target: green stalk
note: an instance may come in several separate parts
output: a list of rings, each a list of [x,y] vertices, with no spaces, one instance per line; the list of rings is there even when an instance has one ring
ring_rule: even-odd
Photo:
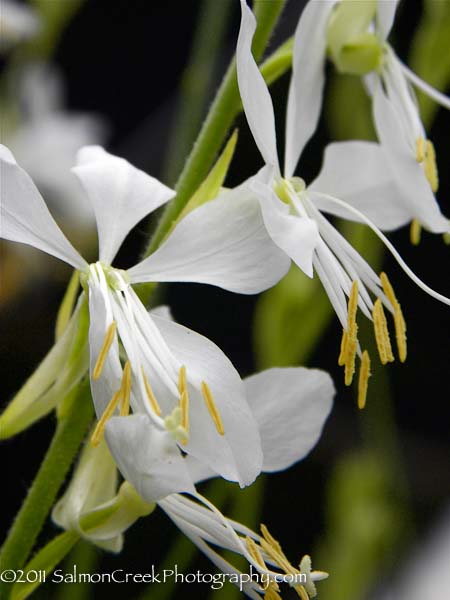
[[[211,2],[211,0],[202,0],[189,59],[188,64],[182,75],[177,103],[178,108],[171,130],[170,141],[167,147],[164,174],[164,180],[170,185],[174,184],[203,120],[205,115],[216,64],[216,59],[224,37],[229,19],[232,6],[232,2]]]
[[[235,61],[234,59],[228,69],[198,136],[191,153],[176,184],[177,195],[166,208],[145,253],[146,257],[158,247],[175,219],[206,176],[213,163],[216,156],[241,107],[237,81]],[[258,25],[255,34],[252,49],[256,61],[260,59],[285,4],[285,0],[255,0],[254,10]]]
[[[21,568],[27,559],[67,474],[91,422],[93,414],[93,406],[89,392],[89,383],[87,379],[81,386],[65,419],[61,420],[57,427],[56,432],[33,483],[29,491],[3,545],[0,556],[0,565],[2,571]],[[0,598],[5,598],[9,597],[10,589],[5,584],[1,584]]]

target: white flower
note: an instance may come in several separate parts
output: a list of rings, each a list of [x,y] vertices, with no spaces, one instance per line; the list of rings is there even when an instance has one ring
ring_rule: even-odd
[[[380,358],[383,364],[394,360],[383,306],[393,314],[399,357],[403,362],[406,358],[406,328],[401,309],[386,274],[378,275],[321,213],[325,212],[366,223],[384,242],[402,267],[417,284],[433,296],[448,304],[449,300],[427,287],[413,274],[378,228],[390,229],[408,221],[411,215],[398,199],[386,154],[378,144],[360,141],[330,144],[327,148],[323,167],[317,179],[307,187],[302,179],[293,176],[300,154],[316,126],[320,108],[320,97],[323,84],[323,57],[325,53],[325,28],[333,2],[312,2],[306,8],[295,36],[293,71],[289,94],[286,123],[286,150],[284,174],[279,170],[274,115],[270,94],[251,53],[251,44],[256,25],[255,18],[246,3],[241,0],[242,18],[237,47],[237,63],[238,81],[245,113],[252,133],[266,165],[249,185],[259,199],[266,228],[273,241],[310,277],[316,272],[321,280],[344,330],[339,363],[345,367],[345,382],[348,386],[353,380],[356,352],[361,358],[358,405],[364,407],[371,362],[367,351],[361,352],[357,335],[356,313],[358,307],[373,323]]]
[[[244,526],[223,516],[217,508],[195,490],[194,483],[214,475],[210,467],[189,455],[183,457],[163,444],[158,446],[148,440],[149,428],[145,423],[146,415],[113,416],[106,426],[109,447],[125,479],[116,498],[112,492],[117,484],[112,468],[112,461],[103,445],[94,449],[86,446],[69,488],[54,509],[53,518],[62,527],[76,531],[83,537],[96,544],[116,551],[120,549],[123,531],[139,518],[152,512],[155,501],[173,521],[221,571],[230,575],[229,580],[237,584],[243,583],[243,590],[249,597],[258,599],[263,592],[266,598],[277,598],[278,582],[285,581],[294,587],[301,598],[315,595],[314,582],[326,577],[325,573],[311,571],[311,559],[307,556],[303,557],[298,567],[293,567],[265,526],[261,526],[262,535],[258,535]],[[267,472],[283,470],[304,457],[316,443],[330,410],[334,391],[330,377],[325,372],[301,368],[270,369],[245,380],[247,397],[259,429],[263,451],[262,469]],[[212,546],[233,551],[244,556],[258,577],[258,581],[238,577],[242,573],[223,558]],[[173,486],[173,481],[181,481],[181,472],[188,473],[183,491],[190,494],[167,493]]]
[[[36,12],[31,7],[13,0],[2,0],[0,14],[0,50],[3,51],[16,44],[26,40],[32,37],[38,33],[40,25]]]
[[[128,414],[130,407],[136,414],[131,418],[152,426],[146,439],[147,448],[134,447],[135,453],[163,447],[170,463],[172,454],[179,455],[178,443],[186,453],[205,460],[216,472],[243,485],[250,483],[260,470],[262,457],[258,428],[248,406],[240,377],[223,353],[211,342],[176,324],[162,325],[150,317],[130,285],[146,281],[192,281],[214,284],[236,292],[253,293],[273,285],[287,270],[286,258],[269,242],[256,202],[242,207],[238,203],[219,200],[208,203],[193,211],[181,221],[157,251],[127,271],[121,271],[110,266],[119,247],[130,230],[145,216],[172,198],[175,192],[120,158],[112,156],[99,147],[86,147],[79,152],[77,166],[73,169],[93,206],[99,234],[100,261],[89,266],[68,241],[51,216],[40,194],[27,174],[17,164],[9,151],[3,146],[0,154],[2,173],[2,238],[31,245],[63,260],[82,272],[89,291],[90,326],[89,331],[91,388],[99,422],[93,436],[93,443],[100,442],[107,420],[115,413]]]
[[[402,64],[391,47],[386,41],[394,21],[398,0],[361,3],[341,2],[337,0],[310,0],[300,18],[295,35],[293,74],[290,92],[286,136],[287,140],[286,171],[292,173],[304,145],[316,127],[322,103],[327,45],[339,37],[339,48],[357,48],[353,42],[361,40],[361,50],[364,59],[364,36],[359,30],[375,20],[371,26],[374,33],[364,34],[379,47],[379,63],[374,71],[365,77],[366,88],[373,99],[374,122],[385,158],[384,162],[385,180],[389,174],[391,190],[382,205],[373,201],[372,211],[365,213],[383,230],[393,229],[412,221],[412,240],[418,241],[419,224],[436,233],[450,232],[449,220],[443,216],[434,197],[438,187],[438,177],[433,145],[427,138],[418,110],[415,95],[410,83],[418,87],[443,106],[450,109],[450,99],[428,85]],[[358,163],[345,162],[357,175],[360,165],[373,160],[366,146],[357,148],[360,153]],[[341,39],[344,18],[349,40]],[[342,18],[335,30],[336,16],[342,8]],[[375,219],[374,212],[380,212],[380,219]],[[369,208],[364,200],[364,209]],[[346,69],[338,64],[341,70]]]

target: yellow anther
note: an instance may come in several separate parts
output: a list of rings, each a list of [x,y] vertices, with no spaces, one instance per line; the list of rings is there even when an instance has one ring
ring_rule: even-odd
[[[266,565],[259,548],[254,540],[248,536],[246,536],[245,541],[248,550],[250,555],[255,562],[257,564],[263,569],[267,569]]]
[[[413,219],[410,226],[410,241],[412,245],[419,245],[421,238],[421,234],[422,228],[420,223],[418,219]]]
[[[375,302],[372,313],[374,325],[374,330],[380,359],[383,365],[389,362],[394,362],[394,357],[392,351],[387,322],[382,303],[379,297]]]
[[[450,233],[447,233],[447,232],[443,234],[443,240],[446,245],[450,245]]]
[[[121,398],[122,394],[122,389],[121,389],[115,393],[106,408],[100,419],[97,424],[91,437],[91,443],[95,448],[99,444],[103,437],[106,424],[109,419],[114,413]]]
[[[406,327],[406,323],[399,303],[396,297],[393,289],[386,274],[381,272],[380,277],[383,289],[393,308],[394,312],[394,321],[396,333],[396,339],[399,356],[401,362],[405,361],[407,356]]]
[[[435,150],[433,144],[429,139],[425,141],[423,137],[419,137],[416,141],[416,160],[420,163],[424,163],[424,171],[433,193],[437,192],[439,185],[439,180],[437,167]]]
[[[267,542],[269,544],[279,553],[283,555],[282,549],[280,544],[279,543],[270,533],[267,527],[263,524],[261,524],[260,527],[261,532],[264,538]]]
[[[207,408],[214,423],[217,431],[220,435],[224,436],[224,428],[221,416],[216,405],[211,391],[208,385],[205,381],[201,381],[201,389]]]
[[[265,591],[264,598],[264,600],[282,600],[282,599],[279,593],[274,588],[272,584],[275,582],[271,582]]]
[[[422,163],[425,159],[426,155],[426,145],[425,141],[423,137],[420,137],[416,139],[416,160],[418,163]]]
[[[180,403],[181,413],[181,426],[187,433],[189,430],[189,398],[186,390],[181,393]]]
[[[360,369],[359,373],[358,388],[358,408],[362,409],[365,407],[367,395],[368,385],[368,381],[371,374],[370,369],[370,357],[366,349],[362,354]]]
[[[150,383],[145,374],[143,367],[141,367],[143,378],[145,388],[150,405],[153,411],[159,416],[161,415],[161,409],[157,401],[153,391],[151,387]]]
[[[178,389],[181,397],[181,395],[186,391],[187,393],[187,383],[186,372],[186,368],[183,364],[180,369],[179,371],[178,384]]]
[[[355,369],[355,360],[357,348],[357,337],[358,327],[356,321],[356,316],[358,304],[358,282],[356,279],[352,284],[348,304],[347,329],[347,339],[345,345],[345,385],[349,386],[352,382]]]
[[[427,139],[426,148],[426,155],[424,168],[427,179],[433,192],[436,193],[438,189],[439,185],[438,169],[437,169],[435,149],[431,141]]]
[[[341,341],[340,352],[338,359],[338,365],[341,366],[345,365],[346,360],[347,342],[348,336],[347,332],[344,328],[343,330],[342,337]]]
[[[100,376],[102,372],[106,359],[109,350],[113,342],[117,326],[116,322],[114,320],[108,328],[105,336],[103,344],[98,356],[93,372],[92,376],[94,380],[97,380]]]
[[[131,384],[131,366],[129,361],[127,361],[124,368],[123,372],[121,389],[122,393],[119,416],[126,416],[129,414],[130,406]]]

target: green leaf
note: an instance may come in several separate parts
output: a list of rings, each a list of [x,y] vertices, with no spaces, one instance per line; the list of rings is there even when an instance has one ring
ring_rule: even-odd
[[[57,565],[69,552],[79,539],[78,534],[72,531],[61,533],[39,551],[25,567],[24,571],[23,580],[32,574],[34,579],[34,571],[43,572],[47,576],[52,572]],[[12,588],[11,595],[11,600],[23,600],[29,596],[43,582],[40,577],[36,577],[36,581],[32,581],[23,583],[15,583]]]

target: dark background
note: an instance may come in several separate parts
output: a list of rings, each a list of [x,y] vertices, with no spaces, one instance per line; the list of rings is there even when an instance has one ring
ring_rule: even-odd
[[[142,0],[88,0],[67,28],[56,51],[55,60],[66,77],[68,108],[104,114],[111,124],[110,151],[123,156],[158,178],[162,176],[166,148],[176,105],[178,85],[186,63],[200,2],[192,0],[151,3]],[[385,263],[403,307],[408,326],[408,359],[405,365],[395,364],[386,368],[392,386],[394,402],[393,411],[404,469],[409,507],[404,516],[409,533],[395,549],[400,561],[407,552],[410,539],[420,538],[448,503],[450,492],[448,472],[450,403],[448,389],[450,309],[421,292],[388,257]],[[351,392],[341,386],[342,374],[336,363],[340,327],[334,319],[309,364],[331,372],[338,390],[333,411],[321,440],[308,459],[287,472],[273,475],[266,482],[262,521],[270,523],[276,536],[282,539],[288,555],[296,556],[301,552],[312,552],[324,531],[326,483],[333,474],[336,462],[349,452],[363,452],[364,432],[377,432],[376,411],[358,414]],[[3,306],[0,318],[3,404],[38,364],[52,343],[54,317],[64,290],[64,281],[45,280],[26,289],[19,298]],[[173,284],[166,289],[166,299],[178,321],[209,337],[223,349],[243,376],[254,371],[251,335],[253,307],[257,298],[240,296],[201,285]],[[2,442],[3,491],[1,516],[5,529],[16,512],[45,451],[55,423],[51,416],[10,441]],[[159,511],[133,528],[127,535],[125,549],[119,557],[104,556],[101,572],[125,567],[133,572],[145,572],[150,564],[159,564],[176,531]],[[406,229],[389,235],[405,260],[428,285],[450,297],[449,249],[438,236],[424,235],[420,247],[411,247]],[[262,164],[243,117],[238,119],[240,137],[228,184],[235,185],[254,172]],[[441,110],[430,134],[436,146],[441,183],[439,197],[444,213],[449,214],[449,177],[445,152],[450,132],[448,115]],[[410,33],[420,17],[421,3],[408,1],[408,10],[402,10],[396,25],[396,48],[401,56],[407,56]],[[310,145],[300,174],[307,182],[317,173],[324,144],[329,140],[326,118],[322,118],[318,134]],[[303,3],[290,1],[271,44],[272,49],[293,32]],[[119,255],[117,265],[125,267],[134,263],[146,238],[147,224],[141,224]],[[233,52],[239,25],[238,2],[233,5],[227,42],[217,61],[217,82]],[[289,74],[273,86],[274,101],[282,118]],[[95,585],[95,598],[124,597],[121,586]],[[181,590],[190,597],[206,597],[208,588],[188,585]],[[202,558],[196,567],[208,572],[208,563]],[[126,591],[127,597],[142,592],[141,586]],[[44,533],[44,538],[55,534],[51,525]],[[368,397],[370,403],[377,403],[376,393]],[[54,592],[47,589],[42,597]]]

